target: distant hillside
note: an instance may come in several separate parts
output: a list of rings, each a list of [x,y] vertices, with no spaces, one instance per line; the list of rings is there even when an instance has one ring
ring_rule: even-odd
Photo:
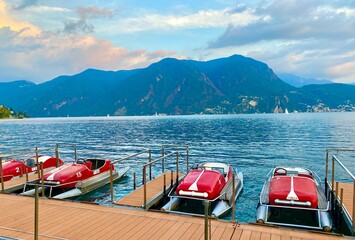
[[[179,60],[171,58],[164,59],[145,68],[126,71],[105,71],[90,69],[73,76],[61,76],[47,82],[37,85],[23,81],[8,83],[0,83],[0,103],[27,113],[33,117],[82,116],[129,115],[152,115],[156,113],[162,113],[171,115],[182,114],[216,114],[284,112],[285,108],[291,111],[318,111],[320,104],[324,104],[329,108],[352,111],[352,107],[355,102],[355,86],[342,84],[313,85],[296,88],[284,82],[264,63],[238,55],[204,62],[188,60]]]
[[[310,78],[301,77],[293,74],[287,73],[280,73],[276,75],[280,76],[278,77],[287,83],[295,87],[301,87],[306,85],[317,84],[327,84],[334,83],[330,81],[330,80]]]

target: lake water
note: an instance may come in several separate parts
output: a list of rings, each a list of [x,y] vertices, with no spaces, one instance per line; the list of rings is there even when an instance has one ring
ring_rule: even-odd
[[[355,150],[355,113],[293,113],[288,115],[279,114],[231,115],[187,116],[141,117],[50,118],[13,120],[0,120],[0,152],[5,153],[16,152],[16,149],[30,147],[51,148],[46,154],[54,155],[55,143],[76,143],[78,150],[78,157],[100,157],[115,160],[136,153],[145,148],[152,148],[154,158],[160,157],[161,144],[189,145],[190,165],[208,161],[216,161],[229,163],[244,173],[244,191],[237,201],[236,219],[241,222],[255,222],[255,210],[260,192],[266,175],[270,169],[278,165],[307,167],[318,173],[323,180],[325,173],[325,149],[331,147],[351,148]],[[133,190],[133,171],[137,172],[139,182],[141,182],[141,164],[147,162],[147,154],[126,162],[131,168],[126,177],[115,184],[115,199],[119,198]],[[93,193],[79,199],[101,203],[110,206],[109,187],[104,187]],[[62,148],[60,157],[67,161],[73,161],[73,155],[69,148]],[[355,170],[350,161],[355,159],[353,155],[344,155],[350,168]],[[185,153],[182,151],[181,164],[183,164]],[[176,159],[168,158],[172,166]],[[33,150],[29,155],[35,155]],[[154,176],[158,170],[154,169]]]

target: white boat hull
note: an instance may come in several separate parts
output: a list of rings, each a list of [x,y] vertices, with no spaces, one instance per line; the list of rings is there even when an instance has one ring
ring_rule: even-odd
[[[52,196],[48,196],[55,199],[63,199],[75,197],[79,196],[94,190],[103,186],[109,183],[110,181],[110,172],[106,172],[92,177],[88,179],[81,181],[77,183],[75,188],[66,190],[65,192]],[[125,167],[117,170],[113,175],[113,181],[115,181],[122,177],[129,169],[129,167]],[[35,194],[35,189],[32,189],[21,193],[21,195],[32,196]],[[45,186],[46,190],[48,188],[53,188],[59,187],[55,185],[53,186]],[[42,191],[42,187],[39,187],[38,190],[39,192]],[[51,193],[51,189],[50,190]]]
[[[230,196],[228,199],[223,198],[225,199],[220,198],[215,200],[216,202],[211,214],[211,217],[216,218],[218,218],[222,216],[228,212],[232,207],[232,202],[231,197],[232,193],[227,194]],[[171,212],[175,212],[179,207],[182,202],[182,199],[187,199],[187,202],[189,198],[183,197],[171,197],[169,202],[164,205],[161,209],[162,211]],[[243,188],[243,174],[239,171],[236,175],[236,183],[237,183],[235,187],[235,196],[234,201],[237,199]],[[187,213],[181,212],[178,213],[185,214]],[[205,201],[202,198],[201,201]],[[195,214],[190,214],[193,215],[197,215]]]

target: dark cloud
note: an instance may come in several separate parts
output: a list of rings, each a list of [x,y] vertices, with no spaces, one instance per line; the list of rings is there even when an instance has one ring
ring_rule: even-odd
[[[267,5],[261,5],[255,9],[254,14],[263,17],[261,20],[246,26],[241,26],[236,23],[230,24],[222,35],[215,40],[209,43],[208,48],[220,48],[232,46],[239,46],[262,41],[283,40],[321,39],[336,40],[340,37],[344,39],[354,38],[354,32],[355,24],[354,17],[350,18],[344,13],[340,13],[333,10],[329,4],[320,5],[324,1],[306,0],[299,1],[275,1]]]
[[[19,5],[14,8],[17,10],[21,10],[31,6],[35,6],[40,4],[38,3],[41,1],[37,0],[22,0],[22,1]]]
[[[92,19],[103,18],[111,18],[115,14],[107,8],[101,8],[93,6],[90,7],[79,7],[77,10],[77,14],[79,15],[80,19],[76,21],[69,21],[64,23],[64,32],[70,34],[72,34],[85,33],[85,34],[94,32],[94,27],[92,24],[88,23],[88,20]]]
[[[87,23],[85,19],[81,19],[75,22],[73,20],[72,22],[68,22],[64,23],[64,32],[70,34],[86,33],[90,33],[94,32],[94,26],[90,24]]]

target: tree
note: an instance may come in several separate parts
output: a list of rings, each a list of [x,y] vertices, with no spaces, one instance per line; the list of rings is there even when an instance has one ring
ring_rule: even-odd
[[[11,115],[11,111],[5,107],[4,106],[0,106],[0,118],[9,118]]]

